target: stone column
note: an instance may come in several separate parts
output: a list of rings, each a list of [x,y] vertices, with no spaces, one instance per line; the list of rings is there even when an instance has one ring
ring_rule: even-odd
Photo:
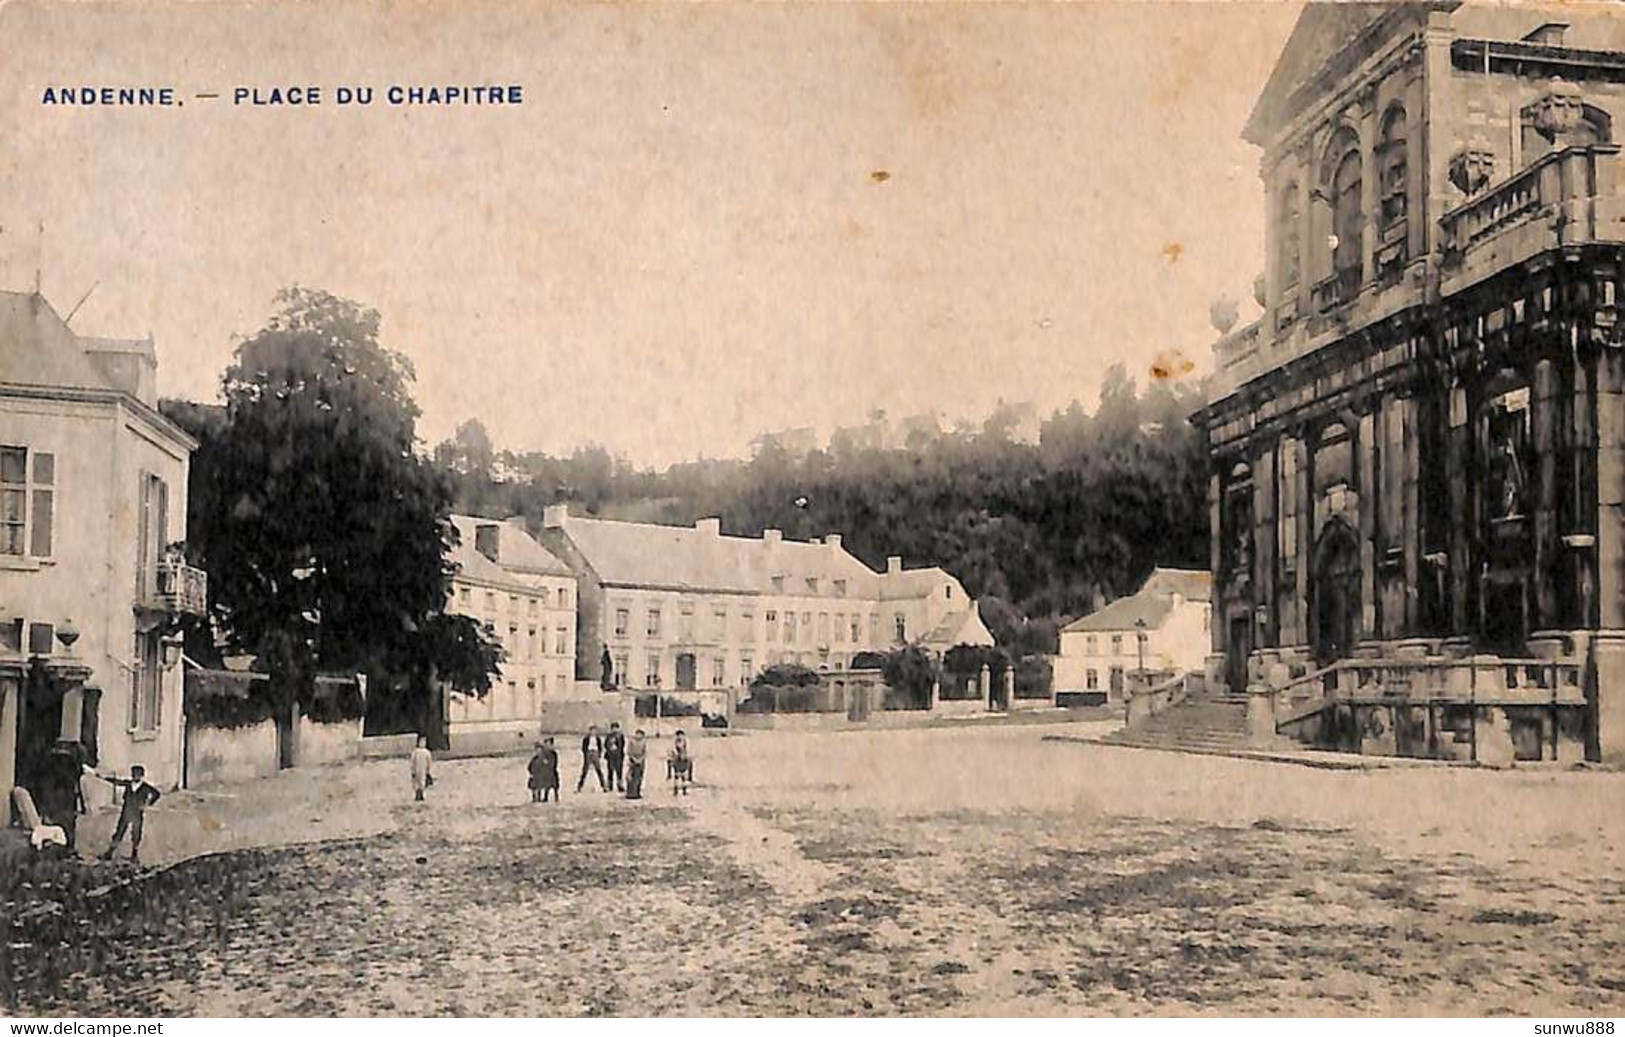
[[[1210,523],[1210,570],[1214,580],[1210,640],[1213,653],[1223,657],[1226,648],[1227,626],[1223,619],[1223,604],[1226,599],[1227,575],[1223,570],[1222,544],[1227,532],[1223,527],[1222,490],[1220,475],[1216,471],[1209,478],[1208,500]]]
[[[1425,237],[1416,255],[1433,253],[1439,243],[1439,217],[1452,206],[1453,198],[1448,178],[1448,168],[1454,143],[1453,139],[1462,128],[1455,125],[1452,98],[1455,76],[1451,54],[1455,32],[1450,23],[1451,14],[1443,9],[1428,12],[1423,38],[1423,55],[1425,91],[1425,107],[1412,122],[1425,150],[1425,185],[1427,204],[1426,212],[1417,214],[1416,222],[1423,227]]]
[[[1268,748],[1275,745],[1277,737],[1276,730],[1275,697],[1272,689],[1266,685],[1254,685],[1249,688],[1247,708],[1247,724],[1250,744],[1255,748]]]
[[[1361,602],[1359,638],[1362,642],[1379,636],[1376,626],[1376,604],[1375,553],[1373,543],[1376,517],[1373,506],[1376,502],[1374,449],[1375,425],[1373,413],[1368,411],[1360,415],[1354,442],[1358,489],[1358,530],[1361,576],[1360,580]]]
[[[1422,577],[1422,549],[1423,527],[1420,491],[1420,457],[1421,443],[1418,400],[1408,388],[1400,398],[1399,417],[1402,423],[1403,458],[1402,547],[1406,594],[1403,615],[1400,624],[1401,636],[1412,636],[1419,632],[1421,622],[1421,601],[1419,588]]]
[[[1448,428],[1446,440],[1446,459],[1450,522],[1447,574],[1450,590],[1448,635],[1453,639],[1468,636],[1472,628],[1469,609],[1471,581],[1470,526],[1477,521],[1471,510],[1472,496],[1469,492],[1472,430],[1468,421],[1467,389],[1458,385],[1448,391]]]
[[[1559,626],[1560,612],[1555,582],[1547,576],[1554,570],[1554,556],[1564,550],[1559,540],[1560,489],[1558,481],[1558,464],[1561,447],[1558,412],[1562,406],[1563,390],[1558,372],[1552,360],[1542,358],[1536,365],[1531,397],[1531,419],[1534,454],[1533,479],[1535,489],[1532,519],[1533,553],[1532,579],[1535,589],[1535,629],[1550,630]]]
[[[15,767],[21,691],[23,683],[23,663],[16,666],[6,665],[0,666],[0,798],[0,823],[10,825],[12,818],[12,791],[16,781]]]
[[[1596,372],[1596,484],[1597,488],[1596,591],[1599,626],[1593,645],[1595,701],[1597,752],[1603,761],[1625,761],[1625,350],[1607,347],[1598,354]]]
[[[1265,622],[1257,627],[1255,648],[1278,644],[1279,618],[1276,614],[1277,601],[1275,591],[1278,552],[1276,542],[1276,458],[1274,449],[1267,447],[1258,451],[1253,463],[1253,553],[1254,563],[1253,596],[1254,604],[1264,606]]]
[[[1361,284],[1368,282],[1375,276],[1375,257],[1378,229],[1379,183],[1379,170],[1376,158],[1376,140],[1379,130],[1374,85],[1367,87],[1360,97],[1359,148],[1361,163],[1361,211],[1364,216],[1361,232]]]

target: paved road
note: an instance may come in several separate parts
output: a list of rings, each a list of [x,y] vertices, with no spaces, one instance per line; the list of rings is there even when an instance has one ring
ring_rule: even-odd
[[[590,792],[547,807],[528,804],[518,759],[443,763],[429,804],[410,804],[400,763],[370,764],[331,779],[315,809],[326,832],[351,815],[369,820],[350,841],[243,853],[172,868],[140,903],[95,918],[97,953],[65,951],[47,977],[37,949],[12,954],[21,1011],[93,1014],[1255,1014],[1617,1014],[1625,1010],[1625,775],[1534,770],[1340,772],[1042,740],[1042,727],[827,734],[755,734],[698,742],[700,788],[676,798],[657,782],[642,804]]]

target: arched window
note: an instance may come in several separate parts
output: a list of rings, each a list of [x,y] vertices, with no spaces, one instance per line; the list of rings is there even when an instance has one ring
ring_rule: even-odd
[[[1299,187],[1297,181],[1290,181],[1281,189],[1278,199],[1277,213],[1280,254],[1280,284],[1284,289],[1298,283],[1300,271],[1300,228]]]
[[[1361,265],[1361,235],[1363,216],[1361,209],[1362,177],[1362,162],[1358,150],[1349,150],[1338,159],[1330,186],[1333,213],[1331,246],[1333,272],[1340,275],[1348,271],[1358,271]]]
[[[1382,122],[1377,151],[1377,162],[1379,173],[1379,232],[1386,241],[1389,235],[1404,224],[1407,208],[1406,186],[1407,178],[1407,134],[1406,113],[1403,107],[1396,104],[1387,109]]]

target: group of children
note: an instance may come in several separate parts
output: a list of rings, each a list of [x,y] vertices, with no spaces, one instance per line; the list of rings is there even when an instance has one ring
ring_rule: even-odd
[[[589,774],[596,776],[601,792],[623,792],[626,799],[641,799],[648,749],[645,731],[637,728],[628,741],[617,723],[611,723],[607,733],[601,733],[596,725],[590,725],[581,742],[582,765],[576,788],[578,793],[583,791]],[[558,801],[560,793],[559,754],[550,735],[538,743],[527,766],[532,802]],[[674,795],[686,795],[693,776],[693,763],[685,731],[675,731],[672,747],[667,756],[667,775]]]
[[[626,799],[641,799],[648,751],[646,733],[641,729],[635,730],[629,739],[622,733],[619,723],[611,723],[606,734],[595,725],[589,727],[581,742],[582,766],[576,787],[578,793],[583,791],[589,774],[596,776],[601,791],[623,792]],[[534,744],[535,750],[527,765],[528,781],[532,802],[559,801],[560,794],[559,753],[551,735]],[[693,781],[694,769],[686,733],[680,729],[674,733],[673,744],[667,755],[667,779],[671,782],[673,795],[686,795]],[[421,735],[409,761],[415,801],[424,801],[426,789],[433,785],[433,757]]]

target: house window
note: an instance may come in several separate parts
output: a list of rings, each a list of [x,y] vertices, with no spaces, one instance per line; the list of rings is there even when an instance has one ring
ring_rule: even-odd
[[[167,516],[167,484],[160,478],[150,473],[143,473],[141,477],[138,510],[138,548],[136,582],[137,595],[144,597],[157,591],[157,566],[163,556],[166,544]]]
[[[844,643],[847,629],[845,615],[837,613],[834,618],[834,640],[838,643]]]
[[[53,624],[47,623],[30,623],[27,629],[27,650],[30,655],[44,656],[52,654],[55,632]],[[19,620],[19,629],[22,624]]]
[[[661,610],[657,608],[648,609],[646,627],[646,634],[650,637],[658,637],[660,633]]]
[[[54,502],[54,453],[30,452],[26,447],[0,447],[0,553],[15,556],[29,555],[38,558],[50,558],[53,552]]]
[[[1089,656],[1098,654],[1098,640],[1096,635],[1091,634],[1086,637],[1086,652]]]
[[[1123,655],[1123,638],[1121,634],[1113,634],[1110,639],[1111,645],[1111,655]]]
[[[898,644],[904,644],[907,640],[906,620],[903,614],[899,613],[894,615],[894,641]]]
[[[519,604],[519,597],[515,594],[508,594],[508,607],[510,612],[517,612]]]
[[[861,617],[855,614],[850,618],[850,639],[853,644],[859,643],[861,636]]]
[[[749,654],[740,656],[740,683],[747,686],[754,675],[753,657]]]
[[[743,634],[743,638],[748,641],[753,641],[756,635],[755,626],[755,613],[753,609],[747,609],[741,612],[741,621],[744,629]]]
[[[680,637],[686,641],[692,640],[694,635],[693,622],[694,607],[692,601],[682,601],[679,606],[680,614]]]
[[[459,589],[458,596],[461,603],[466,606],[471,604],[471,590],[467,587],[463,587]]]
[[[719,607],[714,609],[713,613],[715,636],[718,640],[726,639],[727,633],[727,611],[725,607]]]
[[[131,692],[129,726],[132,731],[142,733],[157,732],[162,722],[162,691],[161,638],[157,631],[136,635],[135,644],[136,663],[131,674]]]
[[[953,589],[951,585],[944,585],[944,600],[951,600],[953,595]]]
[[[777,610],[765,610],[764,616],[768,641],[771,640],[778,634],[778,617]]]
[[[555,635],[555,654],[562,655],[567,654],[569,637],[567,627],[560,626],[556,628]]]
[[[771,584],[772,588],[775,593],[783,593],[784,589],[784,577],[780,575],[771,576]]]
[[[540,599],[543,607],[547,607],[550,597],[550,592],[548,588],[544,587],[540,589]],[[563,605],[562,591],[560,604]]]
[[[1351,301],[1358,287],[1362,262],[1361,234],[1364,217],[1362,210],[1362,162],[1357,139],[1352,131],[1345,128],[1334,139],[1326,154],[1322,178],[1331,207],[1331,234],[1328,240],[1332,271],[1337,280],[1337,290],[1327,301],[1336,304]]]
[[[561,609],[567,609],[571,607],[570,603],[571,601],[570,592],[568,588],[560,588],[558,591],[558,607]]]
[[[646,662],[646,677],[645,684],[649,687],[657,687],[660,683],[660,657],[658,653],[649,653]]]
[[[1099,686],[1099,678],[1098,671],[1093,668],[1089,668],[1086,672],[1086,690],[1097,690]]]
[[[817,640],[818,644],[828,644],[830,637],[830,618],[828,613],[818,613]]]
[[[628,633],[629,621],[629,609],[622,608],[616,610],[615,615],[614,633],[616,637],[626,637]]]
[[[786,612],[784,619],[784,641],[787,643],[794,643],[797,631],[797,614],[794,612]]]
[[[713,658],[712,677],[712,686],[716,687],[720,687],[724,686],[725,680],[725,660],[721,655]]]
[[[519,629],[517,624],[509,624],[508,628],[508,640],[517,646]]]
[[[868,617],[868,626],[869,642],[872,646],[879,644],[878,626],[879,620],[878,613],[870,613]]]
[[[844,597],[847,593],[847,581],[844,579],[838,579],[833,581],[834,590],[836,595]]]
[[[488,591],[485,594],[485,604],[487,611],[495,611],[496,607],[496,596],[494,592]]]
[[[613,657],[612,663],[614,680],[617,686],[622,686],[628,684],[629,653],[624,652],[618,652]]]
[[[817,594],[819,589],[819,579],[816,577],[806,577],[806,584],[808,592],[812,594]]]
[[[539,653],[540,641],[537,628],[533,626],[528,628],[528,640],[527,645],[529,658],[533,661],[537,659]]]
[[[539,600],[535,597],[528,598],[528,613],[532,616],[537,616],[539,609]]]

